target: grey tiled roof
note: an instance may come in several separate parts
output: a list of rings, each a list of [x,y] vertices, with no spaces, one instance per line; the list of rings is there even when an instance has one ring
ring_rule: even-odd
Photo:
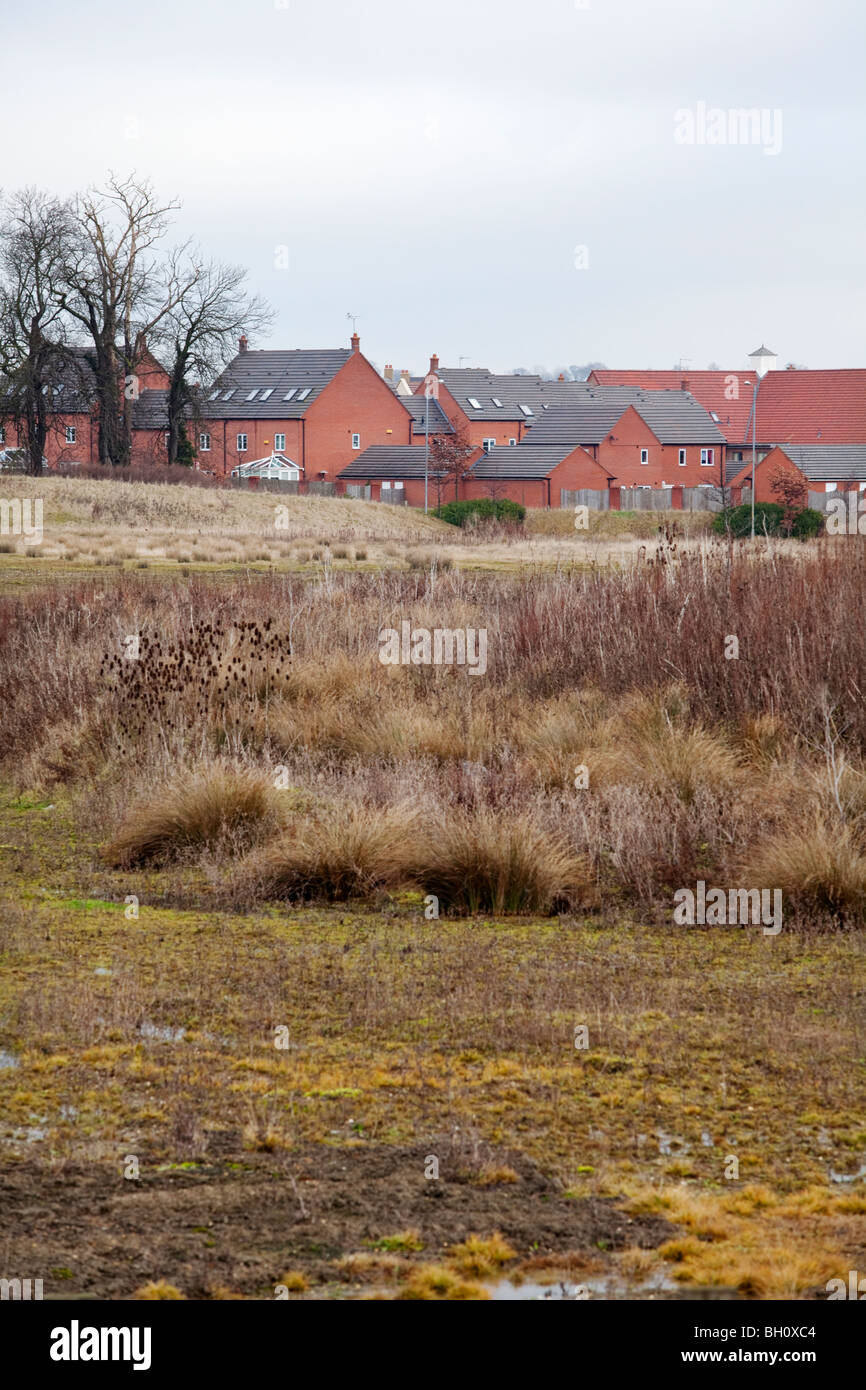
[[[204,392],[204,412],[209,419],[294,419],[302,417],[352,354],[350,349],[319,350],[298,349],[294,350],[248,350],[237,355],[209,390]],[[298,399],[305,390],[309,392],[303,399]],[[224,398],[228,391],[233,392],[228,400]],[[217,400],[210,399],[216,391]],[[254,392],[254,399],[247,399]]]
[[[537,445],[533,440],[516,446],[496,446],[480,458],[472,467],[471,476],[478,478],[529,479],[546,477],[554,468],[574,451],[575,446],[571,444]]]
[[[49,413],[89,413],[96,398],[96,380],[92,362],[95,349],[84,347],[74,347],[65,350],[58,358],[52,377],[52,384],[47,394]],[[4,380],[0,379],[0,401],[6,393]]]
[[[866,481],[866,446],[861,445],[817,446],[794,446],[786,444],[781,447],[784,452],[809,480],[833,482],[838,481]],[[751,463],[751,455],[738,468]]]
[[[133,403],[132,414],[132,424],[134,429],[168,429],[168,391],[164,389],[147,389],[142,391],[138,399]],[[186,418],[190,418],[190,411],[185,411]]]
[[[400,478],[424,478],[425,448],[417,445],[375,445],[366,449],[337,475],[340,479],[356,480]],[[429,464],[429,477],[435,476],[432,457]]]
[[[671,390],[645,391],[636,387],[605,387],[576,383],[545,383],[548,407],[533,426],[533,443],[549,443],[598,444],[609,434],[627,408],[632,405],[662,444],[679,444],[724,445],[725,437],[710,415],[688,392]]]
[[[470,420],[475,419],[483,421],[504,420],[529,422],[541,414],[544,384],[539,376],[508,374],[495,374],[480,368],[440,368],[437,375]],[[520,405],[526,405],[533,413],[528,417]],[[480,409],[471,404],[471,399],[478,400]],[[502,402],[501,406],[494,405],[494,398]]]
[[[419,395],[397,397],[413,417],[412,433],[423,437],[425,433],[425,417],[428,400],[423,393]],[[440,403],[435,399],[429,398],[429,434],[453,434],[454,430]]]

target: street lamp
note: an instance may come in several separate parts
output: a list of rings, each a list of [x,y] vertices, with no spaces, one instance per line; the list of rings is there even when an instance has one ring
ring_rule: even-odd
[[[748,355],[755,373],[755,380],[752,410],[752,464],[751,487],[751,540],[755,537],[756,458],[756,413],[758,386],[760,381],[767,371],[775,366],[777,359],[777,355],[763,345]]]

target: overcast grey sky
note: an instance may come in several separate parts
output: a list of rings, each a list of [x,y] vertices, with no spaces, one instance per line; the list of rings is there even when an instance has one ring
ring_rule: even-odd
[[[358,315],[363,351],[380,365],[421,368],[430,354],[501,370],[599,360],[616,367],[739,365],[762,340],[787,360],[814,367],[864,365],[864,197],[866,4],[859,0],[580,0],[444,0],[428,5],[362,0],[152,0],[134,8],[103,0],[1,0],[4,37],[2,186],[31,183],[63,193],[134,169],[183,202],[177,235],[194,235],[215,255],[248,266],[252,283],[278,310],[270,345],[332,347],[348,339],[347,310]],[[743,107],[767,111],[766,137],[756,143],[718,144],[718,112]]]

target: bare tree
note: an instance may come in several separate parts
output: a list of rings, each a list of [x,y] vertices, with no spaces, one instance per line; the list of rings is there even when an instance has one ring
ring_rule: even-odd
[[[198,280],[200,269],[186,259],[183,247],[160,261],[156,249],[168,230],[171,213],[180,205],[174,201],[160,203],[148,181],[110,176],[106,192],[91,190],[77,201],[78,236],[65,271],[66,289],[62,302],[72,317],[87,331],[94,347],[94,367],[99,408],[99,462],[124,465],[130,462],[132,409],[138,394],[136,369],[143,343]]]
[[[170,377],[167,417],[169,463],[184,462],[187,416],[201,419],[202,403],[195,382],[211,382],[234,354],[239,333],[257,333],[269,327],[274,313],[261,299],[250,294],[244,287],[247,273],[243,268],[211,261],[198,266],[197,273],[164,316],[157,331],[157,339],[163,346]],[[184,284],[183,273],[178,269],[177,283]]]
[[[73,221],[69,205],[30,187],[5,199],[0,213],[0,418],[13,423],[24,452],[28,474],[41,475],[51,413],[56,406],[52,391],[64,367],[71,367],[72,358],[65,344],[66,317],[64,312],[62,286],[73,233]]]
[[[430,464],[430,475],[434,478],[437,489],[437,504],[441,506],[441,490],[453,481],[455,493],[455,499],[459,499],[459,484],[468,474],[470,470],[469,461],[478,449],[471,443],[465,425],[457,425],[453,434],[438,435],[431,439],[429,448]]]

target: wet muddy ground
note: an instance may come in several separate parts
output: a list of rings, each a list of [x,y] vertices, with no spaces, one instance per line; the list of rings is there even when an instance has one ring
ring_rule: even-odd
[[[307,1297],[352,1296],[335,1263],[344,1254],[367,1251],[394,1232],[417,1228],[424,1249],[413,1258],[431,1263],[472,1232],[487,1236],[498,1229],[523,1260],[584,1251],[589,1269],[603,1270],[605,1253],[632,1247],[651,1248],[670,1238],[675,1228],[656,1216],[628,1216],[612,1198],[568,1198],[525,1159],[507,1156],[517,1180],[482,1186],[463,1175],[458,1157],[441,1159],[438,1179],[424,1177],[429,1155],[420,1149],[310,1146],[298,1153],[250,1154],[226,1144],[227,1154],[200,1166],[149,1171],[134,1181],[100,1165],[45,1167],[14,1165],[0,1176],[0,1248],[3,1266],[45,1278],[45,1297],[127,1298],[147,1282],[169,1278],[187,1297],[202,1298],[222,1289],[249,1297],[269,1298],[286,1270],[302,1271],[310,1285]]]

